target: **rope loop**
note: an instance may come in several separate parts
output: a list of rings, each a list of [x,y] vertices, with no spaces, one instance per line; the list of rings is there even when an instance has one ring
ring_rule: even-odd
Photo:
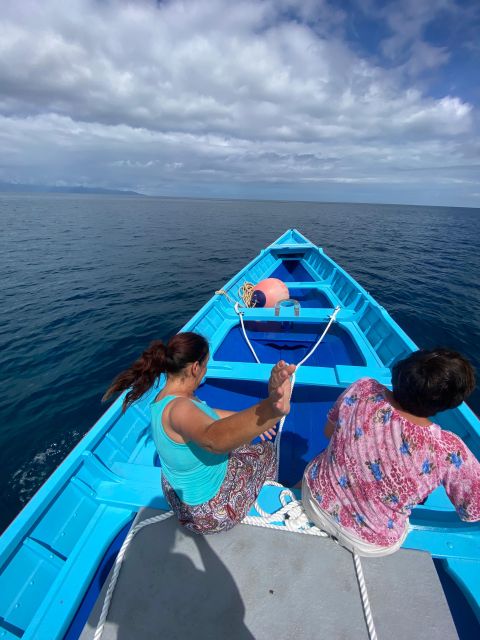
[[[231,304],[234,304],[234,300],[230,297],[227,291],[223,289],[222,289],[215,291],[215,295],[224,295]]]

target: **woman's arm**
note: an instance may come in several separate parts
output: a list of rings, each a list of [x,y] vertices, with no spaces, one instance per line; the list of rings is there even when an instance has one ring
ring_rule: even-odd
[[[328,419],[327,420],[324,427],[324,434],[326,438],[330,439],[332,436],[335,430],[335,423]]]
[[[272,440],[276,433],[275,428],[271,428],[260,434],[260,438],[263,442],[267,439]],[[220,419],[228,417],[235,414],[237,412],[220,409],[215,408],[214,411],[218,415]]]
[[[226,418],[237,413],[237,412],[220,409],[215,408],[214,410],[217,415],[218,415],[220,419]]]
[[[179,398],[171,404],[170,421],[171,428],[187,441],[192,440],[205,449],[218,453],[225,453],[243,444],[249,443],[252,439],[266,431],[273,428],[279,419],[290,412],[290,377],[295,369],[295,365],[287,365],[281,360],[272,370],[269,382],[269,397],[257,404],[242,411],[233,413],[219,420],[213,420],[186,398]]]
[[[475,522],[480,521],[480,463],[461,438],[451,432],[441,430],[441,443],[438,447],[437,458],[441,480],[449,497],[461,519],[468,522]]]

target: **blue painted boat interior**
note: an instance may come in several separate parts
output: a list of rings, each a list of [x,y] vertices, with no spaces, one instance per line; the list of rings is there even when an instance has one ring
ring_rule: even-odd
[[[332,305],[327,295],[319,289],[312,287],[299,287],[291,286],[289,289],[290,298],[297,300],[303,308],[330,308]]]
[[[392,364],[417,347],[380,305],[336,263],[295,229],[290,229],[222,287],[230,296],[214,295],[181,330],[197,331],[209,339],[212,354],[205,381],[197,393],[213,407],[240,410],[265,397],[270,367],[280,358],[297,364],[307,353],[324,330],[336,305],[341,307],[337,320],[314,355],[298,372],[292,399],[292,410],[285,423],[281,442],[280,481],[288,487],[298,482],[308,461],[327,446],[323,430],[327,412],[343,389],[362,376],[374,377],[388,386]],[[156,386],[123,414],[121,410],[123,396],[116,400],[48,480],[0,538],[0,636],[6,640],[75,637],[114,556],[127,527],[142,506],[162,509],[169,508],[161,491],[159,464],[150,431],[150,405],[162,384],[161,378]],[[480,620],[480,523],[461,523],[441,486],[411,514],[411,529],[404,547],[428,551],[437,562],[454,617],[463,615],[457,599],[470,609],[471,620]],[[277,318],[273,309],[243,309],[246,330],[262,364],[256,364],[242,334],[232,301],[241,301],[238,290],[244,282],[257,282],[268,277],[277,277],[288,283],[290,296],[300,302],[300,316],[296,318],[294,307],[284,307]],[[443,426],[461,436],[474,453],[480,458],[480,422],[465,404],[434,418]],[[278,489],[264,486],[260,497],[264,508],[278,509]],[[468,637],[462,630],[462,640]]]
[[[286,260],[279,265],[269,277],[277,278],[285,282],[313,282],[314,278],[306,269],[299,259],[292,260]]]
[[[313,387],[296,385],[292,397],[292,409],[284,425],[281,442],[281,458],[279,468],[279,481],[286,486],[292,486],[300,480],[304,469],[309,460],[323,450],[327,444],[327,440],[323,434],[323,426],[326,420],[327,411],[331,407],[339,393],[338,388],[322,387]],[[198,391],[198,396],[212,407],[234,410],[242,410],[266,397],[267,384],[234,380],[219,380],[209,379]]]
[[[261,363],[274,364],[282,359],[292,364],[297,364],[307,355],[325,330],[327,323],[299,323],[292,320],[281,321],[246,321],[245,327],[248,336]],[[365,361],[349,334],[341,327],[333,326],[308,361],[308,366],[331,367],[338,365],[348,365],[363,366]],[[237,325],[231,329],[223,341],[214,352],[215,361],[247,362],[254,363],[255,359],[244,338],[241,326]]]
[[[130,529],[133,519],[125,525],[116,536],[105,553],[97,569],[70,625],[64,637],[64,640],[76,640],[80,635],[91,611],[99,595],[124,541]]]

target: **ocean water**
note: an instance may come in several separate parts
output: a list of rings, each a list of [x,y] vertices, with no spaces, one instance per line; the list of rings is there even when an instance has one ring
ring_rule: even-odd
[[[211,296],[262,249],[289,228],[296,227],[337,261],[379,301],[420,347],[443,345],[458,349],[471,359],[480,375],[480,314],[478,233],[480,209],[402,206],[147,198],[80,195],[0,195],[0,376],[2,383],[0,401],[0,530],[6,526],[104,411],[100,398],[114,376],[132,362],[153,338],[166,338],[180,328]],[[478,389],[468,404],[480,414],[480,394]]]

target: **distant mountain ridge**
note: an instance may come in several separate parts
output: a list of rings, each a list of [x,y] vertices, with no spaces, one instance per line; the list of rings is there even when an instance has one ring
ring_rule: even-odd
[[[143,194],[130,190],[109,189],[97,187],[71,186],[32,185],[28,184],[0,182],[0,192],[17,193],[61,193],[84,194],[126,195],[142,196]]]

